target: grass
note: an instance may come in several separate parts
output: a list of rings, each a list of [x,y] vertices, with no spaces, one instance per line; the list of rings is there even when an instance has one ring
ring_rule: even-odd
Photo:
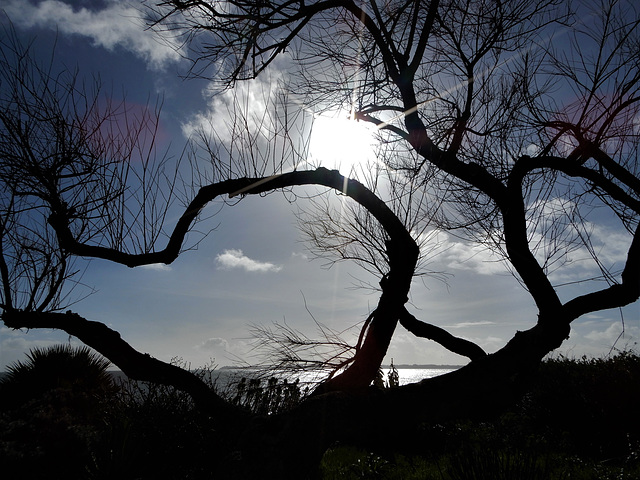
[[[619,464],[611,464],[573,456],[566,456],[562,452],[552,455],[541,456],[534,453],[523,451],[494,450],[490,448],[464,449],[449,454],[435,455],[427,453],[423,455],[405,455],[398,453],[383,456],[354,447],[344,447],[333,448],[326,453],[321,465],[322,479],[327,480],[381,479],[388,480],[570,480],[636,480],[640,478],[640,468],[637,461]]]

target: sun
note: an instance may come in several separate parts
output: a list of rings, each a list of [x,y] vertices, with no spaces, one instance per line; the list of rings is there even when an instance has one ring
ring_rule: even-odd
[[[343,175],[355,176],[375,159],[374,150],[375,144],[374,127],[367,123],[350,119],[348,114],[334,115],[335,116],[322,115],[315,117],[310,136],[308,155],[308,163],[314,166],[323,166],[327,168],[339,170]]]

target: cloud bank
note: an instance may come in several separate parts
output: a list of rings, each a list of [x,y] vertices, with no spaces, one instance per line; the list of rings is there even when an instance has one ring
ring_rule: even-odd
[[[185,138],[203,137],[209,139],[213,139],[228,145],[241,134],[253,133],[258,138],[271,138],[270,130],[273,126],[274,118],[272,117],[274,105],[279,89],[280,73],[271,70],[267,75],[263,75],[255,79],[240,82],[232,89],[220,90],[220,86],[217,80],[212,81],[201,93],[207,104],[206,109],[192,115],[182,125],[182,132]]]
[[[93,44],[111,51],[122,48],[143,59],[149,67],[155,70],[161,70],[169,63],[177,62],[181,59],[180,46],[175,39],[165,36],[161,37],[156,33],[146,27],[144,13],[140,7],[127,0],[108,0],[105,7],[99,10],[91,10],[85,7],[74,8],[69,4],[59,0],[46,0],[36,3],[29,0],[7,0],[2,7],[14,24],[20,28],[47,28],[58,31],[63,35],[76,35],[89,38]]]
[[[614,272],[621,269],[625,262],[632,236],[624,231],[586,221],[578,226],[568,223],[557,237],[546,236],[538,230],[544,231],[546,225],[530,227],[530,244],[535,255],[540,264],[547,267],[550,280],[557,284],[569,283],[600,275],[600,270],[587,247],[581,243],[583,239],[588,239],[591,248],[602,264]],[[509,273],[510,269],[504,258],[484,245],[460,240],[445,231],[437,231],[419,240],[426,255],[446,271],[470,271],[483,275],[496,275]],[[544,211],[542,217],[549,225],[553,221],[552,214],[558,215],[557,211]],[[558,246],[554,243],[558,239]]]

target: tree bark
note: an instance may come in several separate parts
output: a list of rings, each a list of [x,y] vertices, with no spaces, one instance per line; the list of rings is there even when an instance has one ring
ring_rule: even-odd
[[[400,322],[403,327],[416,336],[429,339],[435,341],[451,352],[467,357],[471,360],[483,357],[487,354],[480,346],[468,340],[456,337],[442,328],[420,321],[405,309],[401,313]]]

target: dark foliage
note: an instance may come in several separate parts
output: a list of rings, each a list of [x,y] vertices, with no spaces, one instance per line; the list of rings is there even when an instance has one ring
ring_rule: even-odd
[[[52,478],[52,471],[55,478],[79,478],[85,474],[86,466],[91,463],[92,451],[101,438],[103,411],[114,398],[116,388],[107,369],[110,363],[86,347],[74,348],[68,345],[59,345],[44,349],[32,348],[26,361],[10,366],[0,385],[0,463],[5,471],[20,472],[20,478]]]
[[[8,367],[6,375],[0,384],[3,393],[1,402],[4,408],[10,408],[20,406],[25,401],[40,397],[55,389],[70,390],[77,393],[82,392],[87,395],[104,396],[114,389],[112,377],[107,370],[110,362],[86,347],[74,347],[65,344],[53,346],[45,349],[33,348],[27,355],[27,360],[23,362],[18,362]]]
[[[534,389],[523,399],[518,413],[525,423],[522,429],[542,436],[547,444],[563,451],[587,455],[600,460],[621,459],[640,448],[640,356],[630,352],[622,352],[608,359],[587,359],[572,360],[561,357],[548,360],[541,365]]]
[[[323,463],[324,479],[358,479],[362,478],[455,480],[498,479],[567,480],[636,479],[640,477],[640,355],[632,352],[623,352],[606,359],[570,359],[562,357],[549,359],[542,363],[521,401],[510,410],[497,415],[446,424],[420,425],[409,437],[375,452],[338,445],[327,453]]]
[[[213,478],[217,472],[236,467],[226,456],[230,451],[229,447],[216,431],[208,417],[197,410],[189,396],[171,387],[125,380],[116,400],[105,413],[101,438],[95,449],[92,463],[89,468],[90,478],[101,479],[136,479],[149,478],[160,479]]]
[[[261,415],[265,415],[283,412],[292,408],[299,403],[303,396],[308,395],[308,386],[302,390],[297,379],[293,382],[289,382],[286,378],[281,381],[274,377],[270,378],[263,383],[263,379],[257,378],[248,379],[243,377],[238,383],[234,385],[231,392],[227,395],[235,405],[238,405],[254,413]]]
[[[320,474],[322,478],[360,478],[457,480],[462,479],[565,479],[632,478],[640,472],[640,411],[640,355],[624,352],[607,359],[551,359],[542,364],[530,390],[512,410],[495,417],[448,424],[416,426],[410,442],[390,447],[383,452],[336,446],[326,454]],[[4,407],[0,422],[0,460],[3,465],[21,472],[21,478],[172,479],[248,478],[247,470],[256,471],[255,460],[241,456],[238,440],[221,435],[208,417],[197,409],[188,395],[171,387],[125,380],[114,385],[84,352],[85,362],[92,365],[74,381],[72,374],[58,375],[68,380],[49,379],[49,389],[20,387],[34,395],[17,406],[9,388],[16,380],[14,374],[6,378],[1,387],[4,405],[14,404],[12,408]],[[296,384],[272,379],[247,394],[248,380],[227,388],[224,395],[248,408],[274,412],[291,407],[300,392],[295,390]],[[39,360],[37,368],[28,361],[20,368],[51,373],[54,369]],[[202,372],[215,389],[211,371]],[[61,361],[58,352],[51,355],[51,363]],[[42,351],[29,358],[46,358]],[[77,352],[64,349],[70,357]],[[43,378],[32,373],[29,378]]]

